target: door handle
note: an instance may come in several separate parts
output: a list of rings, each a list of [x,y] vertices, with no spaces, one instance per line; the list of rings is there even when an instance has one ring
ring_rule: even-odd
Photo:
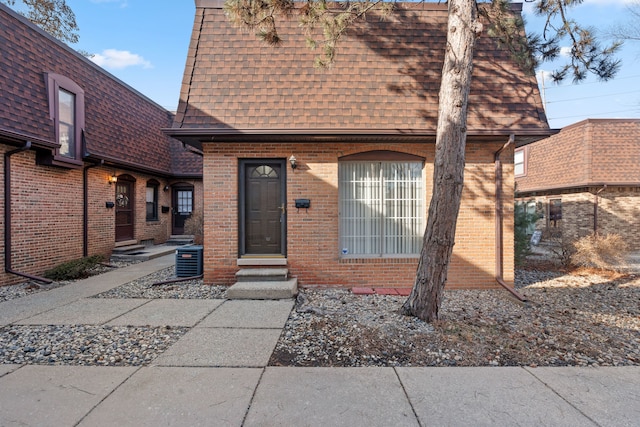
[[[282,204],[280,207],[280,209],[283,216],[286,212],[286,205],[287,204],[283,203]]]

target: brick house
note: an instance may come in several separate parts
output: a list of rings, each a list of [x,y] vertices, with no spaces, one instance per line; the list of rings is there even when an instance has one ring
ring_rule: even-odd
[[[0,151],[3,155],[4,172],[0,209],[4,213],[2,251],[5,267],[0,276],[0,285],[18,282],[29,276],[37,276],[60,263],[88,255],[109,254],[115,246],[136,242],[163,243],[173,234],[179,234],[189,211],[202,203],[202,157],[184,149],[180,142],[166,136],[160,129],[171,125],[173,115],[3,5],[0,6]]]
[[[560,236],[570,242],[596,231],[603,234],[616,233],[624,237],[634,251],[640,250],[640,119],[588,119],[563,128],[559,133],[547,139],[539,141],[515,151],[517,200],[528,204],[531,210],[536,210],[543,216],[535,225],[543,232],[543,240],[550,235]]]
[[[175,123],[166,133],[204,152],[203,178],[205,199],[204,282],[232,284],[239,268],[284,265],[302,286],[340,286],[405,287],[413,285],[431,191],[439,88],[446,35],[447,5],[399,3],[393,15],[383,20],[371,13],[367,21],[359,23],[341,40],[336,60],[330,69],[313,68],[315,52],[308,49],[296,18],[278,23],[283,45],[269,48],[252,33],[231,26],[219,0],[196,0],[196,15]],[[478,40],[470,100],[464,190],[448,287],[484,288],[496,286],[496,276],[513,283],[513,148],[550,135],[535,77],[520,70],[494,40],[485,35]]]

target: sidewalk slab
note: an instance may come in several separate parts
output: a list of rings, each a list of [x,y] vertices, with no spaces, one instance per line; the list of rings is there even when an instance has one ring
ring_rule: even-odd
[[[185,368],[152,367],[141,369],[104,401],[78,425],[83,426],[159,426],[163,425],[180,426],[240,426],[260,377],[262,369],[213,368]]]
[[[1,377],[13,371],[18,369],[21,365],[15,364],[0,364],[0,377]]]
[[[580,411],[600,425],[605,426],[628,426],[640,424],[640,367],[620,367],[580,368],[572,367],[526,368],[530,373],[571,403]]]
[[[234,329],[212,328],[193,328],[156,359],[154,364],[160,366],[190,366],[195,367],[199,366],[214,367],[262,367],[266,366],[274,349],[281,332],[281,329]]]
[[[155,299],[109,322],[108,325],[147,326],[171,326],[192,327],[208,315],[225,301],[224,300],[208,299],[210,300],[187,299]]]
[[[397,368],[398,374],[422,425],[483,426],[511,425],[526,426],[536,426],[547,425],[584,427],[596,425],[524,369],[519,367],[478,367],[441,367],[437,368]]]
[[[224,304],[217,309],[203,320],[197,327],[232,328],[283,328],[294,305],[293,300],[226,300]]]
[[[50,366],[28,365],[0,378],[0,425],[49,426],[74,426],[94,407],[138,369],[131,367]]]
[[[244,425],[249,426],[280,425],[287,426],[417,426],[418,424],[393,368],[296,368],[268,367],[262,377]]]
[[[20,321],[18,324],[29,325],[75,325],[79,324],[88,325],[100,325],[149,302],[149,300],[143,299],[102,299],[89,298],[78,300],[43,313]]]
[[[174,256],[168,255],[152,260],[122,268],[116,269],[112,271],[75,282],[49,291],[36,293],[0,303],[0,325],[7,325],[47,311],[59,306],[104,292],[121,285],[148,275],[175,264]]]

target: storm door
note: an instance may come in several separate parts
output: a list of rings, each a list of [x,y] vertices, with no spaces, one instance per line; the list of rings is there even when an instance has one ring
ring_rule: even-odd
[[[193,210],[193,187],[173,187],[173,215],[172,234],[177,235],[183,235],[185,222],[192,214]]]
[[[284,160],[243,160],[240,167],[240,255],[248,256],[255,255],[285,255],[286,241],[286,235],[285,164]]]
[[[115,198],[115,238],[116,242],[131,240],[134,238],[134,188],[134,182],[133,177],[126,176],[119,176],[116,183]]]

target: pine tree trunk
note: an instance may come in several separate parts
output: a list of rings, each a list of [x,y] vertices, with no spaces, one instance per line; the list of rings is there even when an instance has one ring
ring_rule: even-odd
[[[477,32],[480,30],[477,15],[475,0],[450,0],[446,49],[439,98],[439,109],[434,166],[433,191],[428,213],[428,220],[415,281],[411,294],[403,306],[403,312],[429,322],[437,320],[449,264],[454,244],[455,231],[462,193],[465,158],[467,108],[472,69],[473,49]]]

